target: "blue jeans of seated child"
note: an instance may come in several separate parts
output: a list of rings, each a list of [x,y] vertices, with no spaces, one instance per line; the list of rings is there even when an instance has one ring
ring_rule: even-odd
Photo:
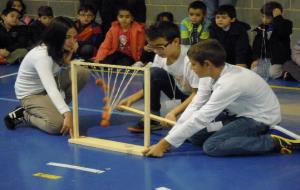
[[[203,145],[203,150],[205,154],[212,156],[220,156],[243,155],[249,155],[260,154],[273,151],[275,148],[274,142],[272,138],[269,133],[269,126],[246,117],[237,117],[223,126],[219,131],[209,133],[206,129],[201,130],[190,138],[191,142],[197,145]]]
[[[189,96],[187,95],[186,95],[178,89],[172,76],[167,73],[164,69],[156,67],[152,67],[154,68],[151,68],[151,83],[150,81],[151,89],[150,97],[151,101],[151,112],[154,113],[159,113],[161,106],[160,100],[161,96],[161,92],[164,92],[170,99],[174,98],[174,87],[175,89],[175,98],[180,100],[183,101]]]

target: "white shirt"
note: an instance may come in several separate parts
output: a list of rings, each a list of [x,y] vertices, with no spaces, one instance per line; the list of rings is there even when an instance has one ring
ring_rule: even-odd
[[[191,70],[190,65],[191,64],[189,59],[187,55],[188,47],[184,46],[181,46],[181,50],[179,56],[175,62],[169,65],[167,65],[167,58],[160,57],[160,56],[156,54],[153,62],[150,67],[158,67],[163,69],[173,76],[175,81],[176,86],[186,95],[191,94],[193,88],[197,88],[199,81],[199,79],[197,75]]]
[[[225,109],[239,117],[244,116],[271,126],[277,124],[281,121],[281,117],[279,101],[270,87],[264,80],[255,73],[250,70],[241,67],[228,64],[226,64],[220,75],[219,79],[216,81],[209,77],[203,78],[199,81],[198,89],[197,93],[176,124],[164,139],[166,140],[175,147],[180,146],[185,140],[204,128],[208,127],[211,122]]]
[[[15,92],[18,99],[22,99],[27,96],[36,94],[41,92],[46,91],[49,97],[57,109],[61,114],[70,111],[69,106],[65,103],[64,99],[60,93],[55,80],[54,75],[55,77],[60,70],[59,65],[55,63],[48,54],[46,45],[42,45],[34,48],[30,51],[28,53],[23,60],[21,64],[19,69],[18,74],[15,85]]]

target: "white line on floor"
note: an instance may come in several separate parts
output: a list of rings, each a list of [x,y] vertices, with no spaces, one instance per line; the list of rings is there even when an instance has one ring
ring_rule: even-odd
[[[50,162],[48,163],[47,164],[47,165],[52,166],[60,167],[64,168],[68,168],[71,169],[84,171],[98,174],[104,173],[106,171],[100,170],[99,170],[91,168],[84,167],[73,165],[66,164],[60,163]]]
[[[16,72],[14,73],[9,74],[1,76],[0,75],[0,79],[5,78],[11,76],[17,75],[18,72]]]

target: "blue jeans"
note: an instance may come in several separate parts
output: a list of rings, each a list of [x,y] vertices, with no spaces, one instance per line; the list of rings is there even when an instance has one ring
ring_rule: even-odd
[[[202,1],[206,4],[207,8],[207,15],[209,19],[213,19],[214,17],[215,12],[218,8],[219,6],[224,5],[229,5],[227,4],[235,6],[237,1],[238,0],[204,0]]]
[[[249,155],[260,154],[273,151],[275,148],[274,142],[269,133],[269,126],[262,123],[256,121],[250,118],[242,117],[238,117],[233,119],[223,126],[220,130],[213,133],[208,133],[206,129],[201,130],[190,138],[191,142],[197,145],[203,145],[203,150],[207,155],[214,156],[219,156],[242,155]]]

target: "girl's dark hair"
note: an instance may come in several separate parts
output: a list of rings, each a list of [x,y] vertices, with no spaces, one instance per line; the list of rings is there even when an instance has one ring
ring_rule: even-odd
[[[273,17],[273,10],[277,8],[280,9],[281,13],[283,10],[283,8],[281,4],[275,1],[270,1],[263,5],[260,11],[263,14],[267,16]]]
[[[172,13],[170,12],[162,12],[158,14],[156,18],[156,23],[159,22],[163,21],[161,19],[164,17],[168,18],[169,22],[173,22],[172,23],[174,22],[174,17]]]
[[[56,63],[60,64],[63,58],[63,54],[64,52],[63,48],[67,33],[70,28],[76,28],[74,23],[70,18],[60,16],[53,19],[53,20],[42,35],[41,39],[41,43],[42,43],[46,44],[47,48],[48,54]]]
[[[6,9],[11,8],[12,8],[13,4],[13,2],[17,1],[21,3],[20,4],[22,5],[22,11],[21,9],[20,13],[22,17],[26,12],[26,6],[22,0],[8,0],[6,5]]]

